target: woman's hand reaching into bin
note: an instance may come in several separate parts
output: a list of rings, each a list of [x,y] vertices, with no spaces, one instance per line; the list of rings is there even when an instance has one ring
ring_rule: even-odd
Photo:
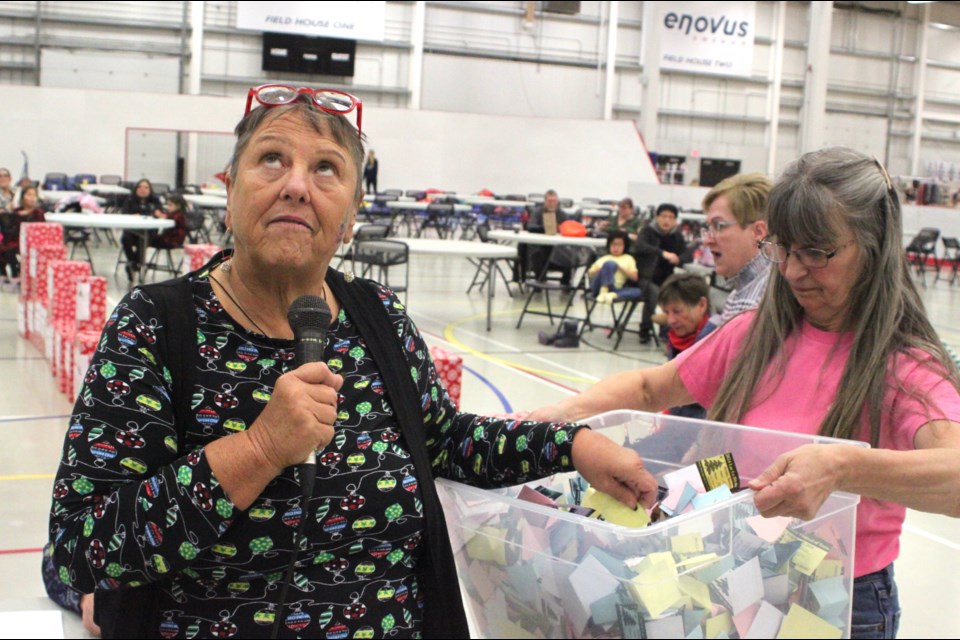
[[[643,460],[636,452],[616,444],[608,438],[588,429],[581,429],[575,433],[572,449],[572,461],[577,470],[592,487],[615,498],[631,508],[636,508],[638,503],[649,509],[654,503],[657,496],[657,483],[653,476],[644,468]]]

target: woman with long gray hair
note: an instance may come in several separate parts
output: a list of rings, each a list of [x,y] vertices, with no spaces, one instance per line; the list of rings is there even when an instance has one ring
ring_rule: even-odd
[[[758,509],[766,516],[813,517],[831,491],[850,491],[864,496],[858,507],[852,637],[895,637],[900,612],[892,573],[906,507],[960,517],[960,377],[926,316],[904,258],[900,205],[888,174],[878,161],[847,148],[832,148],[806,154],[787,168],[770,193],[768,208],[769,236],[759,244],[764,256],[776,266],[759,309],[739,315],[696,346],[662,366],[613,375],[579,395],[533,412],[531,418],[573,420],[616,408],[656,410],[696,402],[708,408],[710,419],[792,432],[815,434],[869,442],[872,448],[807,445],[782,456],[750,482]]]

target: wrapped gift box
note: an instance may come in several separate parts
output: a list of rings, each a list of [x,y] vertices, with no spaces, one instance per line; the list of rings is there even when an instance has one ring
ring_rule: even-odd
[[[107,287],[107,281],[105,277],[95,276],[84,276],[77,279],[76,292],[76,309],[77,331],[91,331],[99,334],[102,330],[106,319]]]
[[[429,350],[438,374],[439,380],[450,396],[459,410],[460,403],[462,378],[462,357],[442,347],[431,346]]]
[[[33,297],[36,270],[29,267],[33,264],[30,254],[30,248],[45,245],[63,245],[64,234],[62,225],[51,223],[25,223],[21,225],[20,238],[20,247],[21,259],[23,263],[21,283],[21,295],[26,298]]]
[[[87,375],[92,357],[98,345],[101,333],[98,331],[79,331],[74,335],[73,350],[73,378],[71,388],[72,392],[70,395],[76,397],[79,393],[85,377]]]
[[[58,384],[61,391],[71,397],[75,394],[77,383],[75,379],[77,367],[74,362],[75,356],[75,336],[80,333],[90,333],[99,337],[106,318],[106,278],[97,276],[83,275],[75,279],[67,294],[72,298],[72,308],[66,321],[55,324],[57,336],[55,342],[59,350],[55,355]]]
[[[62,344],[65,340],[71,346],[76,326],[76,287],[78,278],[90,275],[91,268],[89,263],[80,261],[54,260],[49,262],[47,270],[47,287],[49,295],[48,314],[50,340],[45,345],[47,357],[54,377],[60,379],[63,356]],[[67,353],[73,349],[66,349]]]
[[[218,245],[212,244],[184,244],[184,249],[187,260],[183,261],[188,272],[196,271],[205,265],[211,258],[222,250]]]

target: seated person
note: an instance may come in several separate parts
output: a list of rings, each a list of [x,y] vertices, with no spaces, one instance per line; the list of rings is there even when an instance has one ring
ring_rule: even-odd
[[[185,214],[189,206],[181,194],[168,194],[163,210],[154,211],[154,216],[158,218],[171,219],[175,222],[175,226],[164,230],[159,233],[152,233],[148,243],[150,247],[169,249],[182,247],[186,238],[187,232]]]
[[[648,225],[641,229],[633,249],[633,253],[639,265],[647,265],[640,272],[641,287],[644,291],[644,301],[640,329],[640,342],[645,345],[651,341],[653,325],[652,320],[660,285],[671,275],[676,267],[691,261],[692,255],[678,226],[678,209],[674,204],[664,203],[657,208],[654,220]]]
[[[618,230],[622,230],[626,232],[631,242],[636,242],[639,231],[643,223],[643,218],[638,215],[634,204],[631,198],[623,198],[618,204],[618,215],[602,223],[603,230],[608,233]]]
[[[609,303],[619,299],[639,299],[641,292],[640,288],[627,285],[635,282],[638,277],[636,262],[632,255],[626,253],[628,237],[626,232],[618,230],[610,233],[607,239],[607,247],[608,255],[602,256],[588,269],[588,273],[591,278],[591,287],[593,295],[599,303]]]
[[[20,229],[22,223],[43,222],[45,218],[45,213],[39,202],[37,187],[29,187],[22,192],[19,206],[12,211],[0,213],[0,232],[2,236],[0,240],[0,265],[3,269],[2,279],[7,282],[18,282],[20,275]]]
[[[147,216],[154,216],[161,212],[162,206],[160,199],[154,194],[151,182],[146,179],[142,179],[137,182],[134,192],[122,204],[122,213],[136,214]],[[139,272],[140,266],[143,258],[140,254],[141,236],[133,231],[124,231],[121,237],[121,244],[127,261],[126,272],[128,279],[132,281],[135,274]]]
[[[558,235],[560,224],[568,220],[574,219],[574,216],[563,211],[560,207],[560,198],[555,190],[551,189],[545,192],[543,203],[536,205],[525,225],[525,230],[531,233],[541,233],[547,235]],[[521,264],[525,265],[528,272],[532,271],[538,280],[544,280],[548,260],[551,253],[552,247],[548,246],[522,244],[517,248]],[[563,285],[570,285],[571,275],[570,269],[564,269],[561,281]]]
[[[673,275],[666,280],[660,290],[658,297],[658,305],[663,309],[667,327],[667,357],[671,360],[710,333],[714,326],[708,324],[709,316],[708,304],[709,288],[703,277],[693,274],[685,273]],[[667,414],[702,419],[706,416],[705,410],[699,403],[670,408]]]

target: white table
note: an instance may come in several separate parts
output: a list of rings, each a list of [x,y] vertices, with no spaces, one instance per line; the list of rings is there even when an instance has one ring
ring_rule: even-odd
[[[127,188],[118,185],[93,183],[81,185],[81,188],[84,192],[110,196],[128,195],[132,192]]]
[[[570,237],[559,235],[549,235],[524,231],[492,230],[488,235],[491,239],[516,245],[521,243],[525,244],[555,246],[560,245],[583,246],[596,248],[606,246],[606,238],[580,237]]]
[[[225,198],[227,193],[225,188],[219,187],[205,187],[201,186],[200,190],[203,195],[212,196],[216,196]]]
[[[187,194],[183,196],[186,201],[199,208],[208,209],[226,209],[227,205],[227,196],[213,195]]]
[[[142,283],[145,273],[147,244],[150,231],[160,231],[175,226],[174,220],[131,214],[99,214],[77,213],[47,213],[44,221],[60,224],[65,227],[116,229],[129,231],[138,235],[140,240],[140,254],[141,258],[140,273],[140,279]]]
[[[452,206],[455,213],[465,213],[472,210],[472,206],[465,204],[460,204],[446,205],[439,203],[434,203],[410,201],[390,201],[384,204],[389,208],[407,211],[426,211],[431,204],[435,204],[439,206]]]
[[[486,329],[491,331],[492,302],[496,280],[495,261],[499,259],[515,259],[517,255],[517,248],[491,243],[487,243],[458,240],[448,240],[429,238],[393,238],[407,245],[411,254],[451,256],[458,256],[466,258],[474,258],[482,263],[486,263],[486,284],[487,306]]]
[[[49,190],[39,190],[39,196],[41,201],[51,203],[55,203],[70,196],[79,196],[84,194],[84,191]]]

